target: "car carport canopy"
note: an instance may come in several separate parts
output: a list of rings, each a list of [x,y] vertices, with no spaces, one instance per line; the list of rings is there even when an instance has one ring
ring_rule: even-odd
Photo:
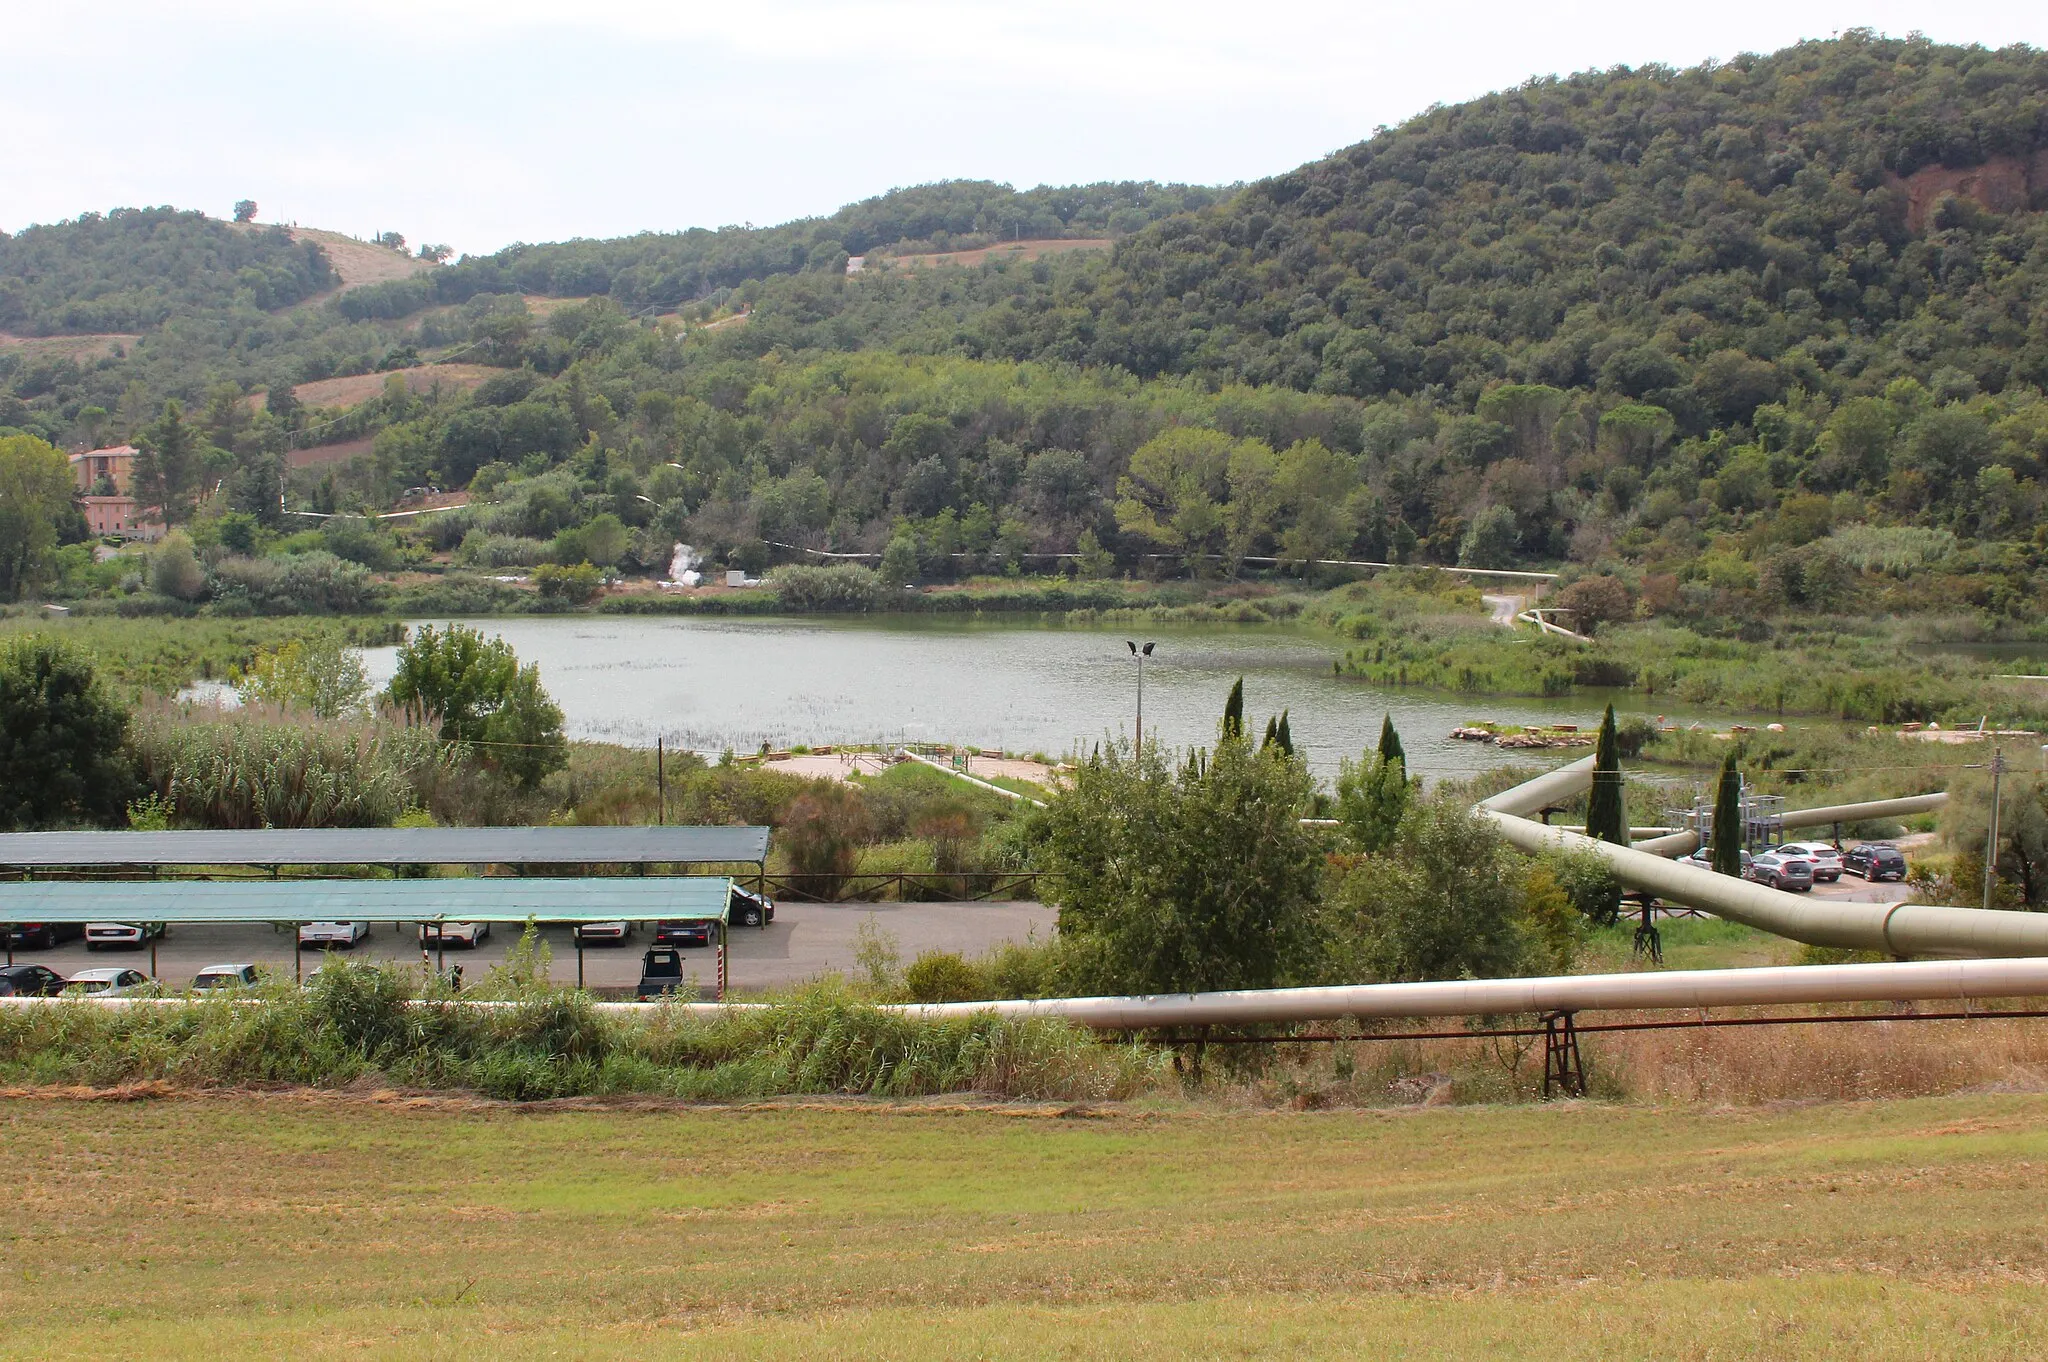
[[[753,826],[590,826],[582,827],[476,827],[35,832],[0,834],[0,867],[23,870],[169,866],[506,865],[670,864],[674,865],[759,864],[766,862],[769,828]]]
[[[616,876],[593,878],[336,879],[276,881],[224,881],[32,882],[0,883],[0,923],[158,922],[177,923],[433,922],[437,921],[510,923],[687,920],[726,921],[732,880],[713,876],[667,877]]]

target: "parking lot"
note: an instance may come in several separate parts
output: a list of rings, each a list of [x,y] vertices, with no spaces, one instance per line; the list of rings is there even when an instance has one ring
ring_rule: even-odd
[[[738,992],[780,987],[855,968],[856,937],[865,922],[890,937],[904,964],[924,950],[947,950],[973,956],[1003,942],[1052,935],[1055,910],[1034,902],[950,902],[946,903],[778,904],[775,922],[765,928],[731,927],[731,986]],[[210,964],[256,962],[289,977],[293,970],[293,933],[263,925],[174,926],[156,945],[156,976],[170,987],[186,987],[200,969]],[[641,953],[651,942],[651,927],[643,926],[624,945],[590,945],[583,951],[584,984],[594,989],[631,989],[638,979]],[[69,941],[52,950],[15,950],[16,962],[44,964],[66,976],[91,966],[132,964],[149,969],[149,949],[87,951],[82,942]],[[503,962],[521,933],[517,925],[497,925],[478,949],[448,948],[447,965],[462,967],[465,981],[474,984]],[[415,927],[381,924],[348,955],[364,960],[395,960],[416,965],[422,960]],[[558,984],[576,981],[576,949],[568,927],[544,927],[541,932],[553,953],[551,976]],[[685,950],[686,974],[694,973],[708,996],[715,972],[712,951]],[[302,965],[308,971],[318,966],[319,954],[308,950]]]

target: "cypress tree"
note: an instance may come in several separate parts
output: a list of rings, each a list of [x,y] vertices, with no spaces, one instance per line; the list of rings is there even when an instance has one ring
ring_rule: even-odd
[[[1624,807],[1622,772],[1620,768],[1614,710],[1611,704],[1606,709],[1598,737],[1588,810],[1586,835],[1622,846],[1630,846],[1629,829]]]
[[[1244,700],[1243,693],[1243,677],[1236,680],[1228,695],[1222,721],[1222,732],[1225,739],[1242,736],[1244,732],[1243,715]]]
[[[1719,873],[1736,876],[1741,874],[1741,855],[1744,842],[1741,806],[1741,778],[1736,766],[1736,754],[1731,750],[1724,759],[1718,782],[1712,822],[1712,868]]]
[[[1276,741],[1286,755],[1293,756],[1294,750],[1289,723],[1289,710],[1284,709],[1279,719],[1275,737]]]
[[[1398,763],[1405,769],[1405,752],[1399,736],[1392,723],[1390,713],[1386,713],[1383,718],[1383,725],[1378,746],[1378,753],[1382,762],[1391,764]]]
[[[1277,719],[1270,715],[1258,750],[1263,751],[1274,744],[1277,740]]]

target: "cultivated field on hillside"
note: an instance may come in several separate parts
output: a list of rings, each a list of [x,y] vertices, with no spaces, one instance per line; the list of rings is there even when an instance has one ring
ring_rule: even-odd
[[[0,1247],[0,1337],[14,1356],[149,1350],[155,1355],[956,1357],[1357,1356],[1365,1339],[1377,1356],[2005,1357],[2027,1352],[2048,1318],[2041,1197],[2048,1171],[2048,1096],[2012,1095],[1735,1111],[1571,1106],[1297,1114],[811,1103],[748,1109],[517,1107],[364,1093],[353,1096],[244,1095],[133,1101],[0,1100],[14,1204]]]
[[[308,228],[293,228],[293,239],[315,241],[324,249],[331,265],[342,281],[339,289],[322,294],[321,298],[331,297],[334,293],[365,285],[400,280],[437,267],[431,263],[402,252],[364,242],[338,232]]]
[[[125,350],[141,338],[135,333],[113,333],[47,336],[21,336],[0,332],[0,352],[17,351],[36,359],[70,359],[83,363],[109,356],[117,346]]]
[[[886,256],[890,263],[897,266],[917,266],[951,264],[977,266],[990,259],[1001,260],[1030,261],[1042,256],[1085,250],[1107,250],[1115,243],[1109,239],[1056,238],[1024,240],[964,251]]]
[[[295,385],[293,392],[300,402],[311,407],[351,407],[380,395],[388,379],[395,373],[401,375],[410,390],[417,393],[426,392],[438,385],[445,391],[469,391],[503,369],[476,364],[454,363],[323,379]],[[260,406],[265,398],[257,392],[246,399],[252,407]]]

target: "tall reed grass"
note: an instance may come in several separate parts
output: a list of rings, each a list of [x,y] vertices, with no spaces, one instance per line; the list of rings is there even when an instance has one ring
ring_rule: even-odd
[[[354,722],[290,719],[257,709],[204,720],[161,709],[140,715],[131,732],[131,745],[141,777],[165,803],[174,824],[224,829],[388,826],[409,808],[428,806],[438,784],[458,770],[465,754],[428,731],[386,721]]]
[[[338,963],[323,970],[309,990],[274,988],[256,1000],[201,1000],[165,1006],[110,1010],[86,1003],[0,1009],[0,1082],[107,1086],[155,1080],[199,1087],[281,1082],[338,1088],[366,1078],[401,1087],[468,1090],[507,1100],[628,1094],[724,1100],[806,1093],[908,1098],[953,1093],[1064,1101],[1129,1098],[1163,1082],[1168,1062],[1156,1050],[1104,1041],[1063,1023],[977,1017],[928,1023],[883,1011],[834,986],[821,986],[764,1009],[697,1017],[676,1009],[654,1009],[642,1020],[602,1016],[579,994],[522,986],[510,1007],[489,1009],[455,1005],[406,971]]]

